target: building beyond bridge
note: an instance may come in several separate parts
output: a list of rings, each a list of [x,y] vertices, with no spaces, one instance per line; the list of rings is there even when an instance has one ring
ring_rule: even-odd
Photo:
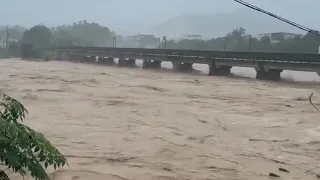
[[[176,39],[177,41],[186,40],[206,40],[203,38],[204,37],[198,34],[187,34],[185,35],[184,35]]]
[[[258,37],[259,41],[262,37],[269,37],[271,41],[271,43],[278,43],[282,40],[286,40],[293,39],[298,37],[302,37],[303,36],[302,34],[298,34],[285,32],[275,32],[273,33],[267,33],[259,34]]]

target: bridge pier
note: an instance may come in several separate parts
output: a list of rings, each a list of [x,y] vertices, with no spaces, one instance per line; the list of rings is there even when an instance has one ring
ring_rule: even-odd
[[[161,61],[157,61],[151,60],[152,61],[148,60],[143,60],[143,64],[142,68],[144,69],[151,68],[157,69],[161,68]]]
[[[57,60],[62,60],[61,55],[62,57],[62,53],[57,51],[54,51],[52,54],[52,59]],[[22,54],[23,58],[27,58],[29,57],[24,57],[24,54],[23,56]]]
[[[269,69],[267,70],[263,69],[259,69],[255,71],[257,72],[256,75],[256,79],[262,80],[266,80],[277,81],[281,80],[281,72],[284,70],[274,69]]]
[[[71,55],[70,54],[65,52],[66,53],[61,53],[58,58],[58,60],[65,61],[70,61],[71,57]]]
[[[136,65],[135,60],[136,59],[130,59],[126,60],[125,58],[119,58],[118,65],[120,67],[134,67]]]
[[[278,81],[282,80],[281,79],[281,72],[284,70],[272,69],[270,70],[269,71],[269,80]]]
[[[181,69],[181,63],[179,62],[172,62],[172,68],[175,72],[176,71]]]
[[[83,58],[83,56],[79,55],[72,54],[74,55],[70,54],[67,60],[67,61],[76,62],[81,62]]]
[[[92,64],[96,63],[96,56],[84,56],[83,61],[80,62],[82,62]]]
[[[136,59],[129,59],[128,58],[127,63],[129,67],[133,67],[136,66]]]
[[[98,59],[98,64],[107,65],[114,65],[114,58],[112,57],[104,57],[100,56]]]
[[[90,56],[88,63],[92,64],[96,63],[96,58],[98,57],[94,56]]]
[[[85,63],[87,58],[87,57],[83,55],[82,57],[81,55],[81,58],[79,60],[80,63]]]
[[[216,67],[215,65],[211,65],[210,67],[209,65],[209,75],[212,76],[227,76],[231,74],[231,70],[232,66],[222,66]]]
[[[193,63],[186,63],[176,62],[172,62],[173,65],[172,68],[174,71],[179,71],[188,72],[192,71],[192,67]]]
[[[118,61],[118,66],[121,67],[125,66],[126,62],[125,58],[119,58]]]
[[[182,63],[181,66],[181,70],[185,72],[189,72],[193,70],[192,69],[193,63]]]

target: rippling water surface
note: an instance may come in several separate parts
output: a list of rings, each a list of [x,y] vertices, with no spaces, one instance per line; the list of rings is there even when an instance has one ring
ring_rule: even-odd
[[[316,179],[315,173],[320,172],[317,168],[320,164],[320,117],[308,102],[307,97],[313,91],[319,97],[313,101],[320,103],[319,83],[319,77],[314,73],[288,72],[283,73],[284,81],[279,83],[254,80],[254,70],[243,68],[234,68],[234,77],[210,77],[206,75],[208,67],[199,65],[195,66],[196,71],[192,74],[174,73],[166,69],[158,70],[144,70],[137,68],[123,68],[52,61],[48,62],[34,62],[9,59],[0,61],[0,69],[1,91],[16,98],[25,104],[30,113],[26,121],[28,125],[43,133],[67,156],[70,166],[50,174],[54,180],[167,180],[246,179],[250,180],[267,179],[270,172],[280,175],[282,179]],[[279,167],[287,169],[290,173],[278,172]],[[163,65],[169,68],[170,64]]]

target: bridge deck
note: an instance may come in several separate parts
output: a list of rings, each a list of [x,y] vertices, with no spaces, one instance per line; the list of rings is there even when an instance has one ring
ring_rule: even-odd
[[[320,63],[320,54],[309,54],[287,53],[277,53],[255,52],[247,52],[225,51],[216,51],[194,50],[190,50],[168,49],[155,49],[133,48],[121,48],[99,47],[95,47],[73,46],[66,46],[64,47],[57,47],[52,49],[56,50],[74,52],[80,52],[103,53],[107,53],[132,55],[163,56],[173,56],[198,57],[229,58],[242,60],[243,59],[272,61],[291,62],[297,62],[302,63],[304,62],[309,63],[313,62],[316,63]]]
[[[207,64],[214,69],[224,68],[224,71],[230,71],[230,68],[234,66],[245,67],[251,67],[256,69],[258,73],[263,73],[263,76],[270,71],[275,71],[280,79],[280,73],[284,70],[286,70],[320,72],[320,54],[308,54],[286,53],[276,53],[254,52],[244,52],[222,51],[212,51],[190,50],[168,49],[154,49],[132,48],[120,48],[98,47],[67,46],[66,46],[59,47],[51,48],[52,51],[65,56],[70,56],[85,57],[83,56],[107,57],[123,59],[141,59],[149,63],[156,61],[171,61],[174,65],[181,64],[192,64],[196,63],[199,64]]]

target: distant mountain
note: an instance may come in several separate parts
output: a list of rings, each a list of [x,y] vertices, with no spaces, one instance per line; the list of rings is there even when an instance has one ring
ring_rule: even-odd
[[[157,36],[163,36],[165,35],[169,38],[177,38],[183,35],[188,34],[198,34],[203,36],[204,38],[221,37],[225,36],[228,33],[237,28],[242,27],[247,30],[247,34],[256,35],[262,33],[277,32],[306,33],[299,29],[269,16],[253,10],[247,9],[242,9],[236,12],[228,13],[221,13],[206,15],[189,14],[176,17],[167,20],[159,24],[150,27],[145,30],[146,33],[151,33]]]

